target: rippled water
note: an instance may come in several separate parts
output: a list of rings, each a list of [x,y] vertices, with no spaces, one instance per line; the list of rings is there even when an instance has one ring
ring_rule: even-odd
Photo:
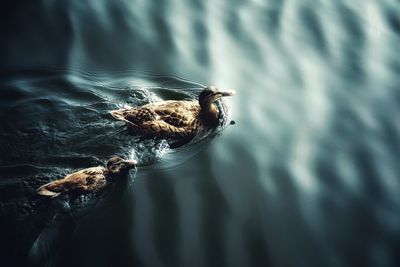
[[[1,9],[0,90],[0,266],[400,266],[400,119],[400,2],[394,0],[372,1],[261,1],[29,1],[4,5]],[[144,141],[129,135],[122,124],[112,119],[108,111],[126,105],[139,105],[162,99],[194,99],[203,85],[211,84],[226,89],[235,89],[238,94],[227,101],[236,124],[223,130],[221,134],[187,147],[171,150],[162,142]],[[38,186],[80,168],[99,165],[115,153],[138,159],[141,166],[102,195],[69,202],[44,200],[34,194]]]

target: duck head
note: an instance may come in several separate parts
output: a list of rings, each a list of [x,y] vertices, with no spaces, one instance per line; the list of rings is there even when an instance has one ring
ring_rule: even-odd
[[[218,119],[218,110],[214,102],[223,97],[236,95],[234,90],[225,91],[221,91],[217,89],[217,88],[213,86],[208,86],[210,87],[207,87],[200,93],[199,98],[199,102],[203,116],[206,120],[213,123],[217,121]]]
[[[109,171],[111,175],[115,176],[119,175],[123,175],[127,173],[130,169],[135,168],[137,161],[133,160],[125,160],[120,157],[112,157],[107,161],[106,166],[107,170]]]

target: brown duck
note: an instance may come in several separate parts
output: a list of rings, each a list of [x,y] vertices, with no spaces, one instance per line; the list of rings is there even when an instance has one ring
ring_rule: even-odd
[[[198,133],[207,128],[214,127],[218,125],[219,112],[215,102],[222,97],[235,95],[235,91],[220,91],[214,87],[207,87],[200,93],[198,101],[173,101],[173,100],[147,104],[143,106],[111,111],[112,116],[125,122],[129,128],[141,135],[152,137],[183,139],[192,138]]]
[[[87,168],[68,175],[62,179],[51,182],[41,186],[37,190],[37,194],[53,198],[62,194],[66,194],[74,196],[98,191],[103,188],[111,181],[126,174],[130,169],[135,167],[137,161],[131,160],[125,160],[119,157],[113,157],[106,162],[106,167],[100,167],[102,166]]]

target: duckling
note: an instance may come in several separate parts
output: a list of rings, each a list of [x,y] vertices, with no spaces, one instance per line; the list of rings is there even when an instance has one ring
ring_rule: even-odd
[[[204,130],[218,125],[219,111],[215,102],[222,97],[235,95],[235,91],[220,91],[216,88],[212,86],[204,88],[199,96],[198,101],[173,101],[173,100],[147,104],[143,106],[116,110],[111,111],[111,115],[115,118],[123,121],[127,124],[128,128],[143,136],[152,137],[180,139],[191,139],[198,133]]]
[[[61,179],[51,182],[41,186],[36,190],[39,195],[55,198],[63,194],[78,195],[85,194],[98,191],[103,188],[111,181],[127,174],[129,170],[136,166],[137,162],[133,160],[125,160],[119,157],[113,157],[108,160],[105,167],[100,166],[88,168],[70,174]]]

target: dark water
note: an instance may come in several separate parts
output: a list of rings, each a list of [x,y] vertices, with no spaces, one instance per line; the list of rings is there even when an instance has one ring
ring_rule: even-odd
[[[395,0],[373,1],[194,1],[30,1],[1,5],[0,94],[0,266],[400,266],[400,2]],[[138,105],[162,99],[194,99],[203,85],[211,84],[238,92],[228,101],[235,124],[223,130],[220,136],[211,137],[190,147],[172,150],[163,142],[141,141],[127,134],[122,124],[112,119],[108,112],[124,105]],[[34,195],[38,186],[80,168],[99,165],[114,154],[138,159],[140,163],[138,170],[103,194],[73,201],[47,201]]]

